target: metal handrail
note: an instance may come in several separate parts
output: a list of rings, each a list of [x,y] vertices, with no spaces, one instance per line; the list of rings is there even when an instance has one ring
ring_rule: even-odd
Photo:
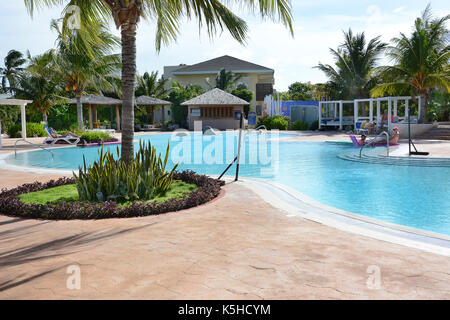
[[[267,127],[265,125],[261,125],[255,128],[255,130],[257,130],[261,128],[264,128],[267,132]]]
[[[389,157],[389,135],[386,131],[382,131],[380,134],[380,135],[384,134],[386,135],[387,145],[386,143],[387,151],[387,157]],[[362,155],[362,151],[365,146],[370,145],[368,144],[364,144],[366,145],[362,145],[360,149],[360,154],[359,156],[361,159]]]
[[[50,153],[52,157],[52,159],[54,159],[54,155],[52,151],[49,150],[31,142],[25,139],[19,139],[18,141],[17,139],[14,145],[15,157],[16,159],[17,153],[17,143],[21,141],[25,142],[31,145],[46,151]]]
[[[213,128],[210,126],[205,126],[207,127],[203,128],[203,134],[205,134],[205,132],[209,130],[215,135],[216,135],[216,133],[214,129],[215,128]]]

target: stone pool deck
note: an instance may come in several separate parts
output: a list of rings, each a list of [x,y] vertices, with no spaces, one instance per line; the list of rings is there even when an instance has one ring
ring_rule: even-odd
[[[193,209],[151,217],[89,221],[50,221],[28,220],[0,216],[0,299],[283,299],[450,299],[450,258],[348,233],[297,217],[293,217],[267,203],[244,182],[227,183],[221,197],[210,203]],[[39,174],[0,168],[0,188],[10,188],[26,182],[45,181],[58,175]],[[66,285],[68,278],[67,267],[78,265],[81,273],[81,289],[69,290]],[[318,141],[339,139],[339,135],[312,135],[298,138]],[[378,270],[380,276],[379,287],[375,278]],[[0,153],[12,152],[7,146]]]

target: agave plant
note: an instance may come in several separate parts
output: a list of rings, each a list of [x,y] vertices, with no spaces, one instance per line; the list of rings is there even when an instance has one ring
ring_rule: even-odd
[[[91,201],[104,201],[113,200],[118,202],[140,200],[150,200],[158,195],[163,194],[168,191],[174,180],[173,176],[178,164],[175,164],[171,171],[166,170],[169,154],[170,146],[167,147],[164,160],[161,159],[161,154],[157,154],[156,150],[150,143],[144,144],[140,142],[138,151],[132,162],[128,164],[121,160],[119,148],[117,148],[117,160],[110,151],[104,152],[103,147],[99,152],[99,158],[91,165],[87,166],[83,156],[83,166],[78,169],[78,175],[74,173],[74,177],[80,200]]]

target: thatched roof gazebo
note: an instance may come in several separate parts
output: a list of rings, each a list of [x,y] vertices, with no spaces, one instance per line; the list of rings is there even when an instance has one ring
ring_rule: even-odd
[[[195,121],[201,121],[203,129],[208,126],[219,129],[237,129],[240,127],[239,118],[236,116],[244,111],[244,106],[249,105],[248,102],[236,96],[217,88],[216,88],[180,104],[188,107],[188,117],[189,129],[193,130]]]
[[[164,124],[164,107],[172,104],[171,102],[163,100],[153,97],[151,97],[143,95],[136,98],[136,105],[139,106],[144,106],[148,108],[151,107],[152,117],[152,125],[154,125],[154,107],[157,106],[161,106],[162,108],[162,121]]]
[[[89,94],[81,97],[81,102],[83,105],[87,104],[89,108],[89,125],[90,129],[93,129],[93,123],[97,121],[97,105],[111,106],[115,106],[116,112],[116,126],[118,131],[120,131],[120,118],[119,105],[122,104],[122,100],[112,98],[93,94]],[[69,104],[76,104],[77,102],[76,98],[69,100]],[[94,118],[93,120],[92,107],[94,111]]]

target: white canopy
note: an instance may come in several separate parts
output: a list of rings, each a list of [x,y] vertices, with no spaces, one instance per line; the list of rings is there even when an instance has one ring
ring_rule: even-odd
[[[11,99],[4,96],[0,96],[0,107],[3,105],[11,105],[20,106],[21,108],[21,116],[22,134],[22,138],[25,139],[26,137],[26,117],[25,106],[28,104],[34,102],[29,100]],[[2,144],[1,142],[2,138],[1,133],[1,121],[0,123],[0,149],[2,148]]]

